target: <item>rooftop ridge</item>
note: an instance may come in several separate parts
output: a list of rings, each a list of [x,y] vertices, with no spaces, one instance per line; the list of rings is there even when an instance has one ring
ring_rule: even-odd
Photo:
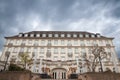
[[[21,34],[23,38],[24,37],[24,35],[28,34],[28,36],[27,37],[30,37],[31,34],[33,34],[33,37],[35,37],[35,39],[37,34],[39,34],[41,38],[42,37],[42,34],[45,34],[48,35],[50,33],[51,34],[54,35],[54,34],[59,34],[59,37],[60,37],[60,34],[64,34],[67,35],[67,34],[70,34],[72,36],[68,38],[72,38],[72,37],[75,38],[75,37],[73,37],[75,33],[77,36],[76,38],[79,38],[78,36],[83,35],[84,37],[81,37],[81,38],[95,38],[93,36],[95,36],[97,38],[99,35],[101,38],[110,38],[110,37],[105,37],[105,36],[100,35],[100,33],[92,33],[87,31],[29,31],[29,32],[19,33],[19,34],[10,37],[5,37],[5,38],[19,38],[19,36]],[[88,37],[85,36],[88,35]],[[111,39],[114,39],[114,38],[111,38]],[[54,36],[52,36],[53,38]],[[92,35],[94,35],[92,36]],[[66,37],[66,36],[65,36]],[[26,38],[26,37],[25,37]]]

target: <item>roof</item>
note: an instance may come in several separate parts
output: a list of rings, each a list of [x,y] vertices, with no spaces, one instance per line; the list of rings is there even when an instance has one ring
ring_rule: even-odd
[[[67,34],[70,34],[72,36],[70,37],[69,38],[81,38],[79,35],[83,35],[82,39],[83,38],[86,38],[86,35],[88,35],[87,39],[88,38],[102,38],[109,39],[115,39],[111,37],[111,38],[110,37],[106,37],[101,35],[98,33],[94,33],[83,31],[32,31],[30,32],[20,33],[16,35],[7,37],[4,38],[8,39],[13,38],[11,39],[16,38],[25,38],[25,39],[28,38],[55,38],[54,34],[58,34],[58,37],[56,38],[68,38],[67,36]],[[42,34],[46,34],[46,37],[42,37]],[[65,34],[65,37],[61,37],[61,34]],[[49,37],[48,34],[52,34],[52,37]],[[75,35],[76,33],[77,37],[73,37],[74,33]],[[38,37],[36,37],[37,34],[41,35]],[[28,36],[26,38],[25,36],[26,33]],[[32,33],[33,35],[33,37],[30,36]],[[92,37],[93,34],[95,37]],[[21,36],[22,37],[19,36],[20,34]],[[99,36],[100,37],[98,37],[98,36]]]

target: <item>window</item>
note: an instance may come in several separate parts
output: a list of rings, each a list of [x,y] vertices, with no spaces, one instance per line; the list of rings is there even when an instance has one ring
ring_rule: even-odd
[[[109,52],[110,54],[111,50],[110,48],[109,48],[107,48],[107,52]]]
[[[80,36],[82,39],[83,35],[84,34],[79,34],[79,38]]]
[[[64,54],[65,53],[65,49],[63,47],[61,50],[61,54]]]
[[[86,52],[84,48],[82,48],[81,51],[83,53],[85,53]]]
[[[102,39],[101,41],[100,39],[99,42],[102,46],[103,42]]]
[[[88,38],[89,36],[89,34],[86,34],[85,37]]]
[[[90,45],[90,41],[88,40],[86,40],[87,45],[89,46]]]
[[[75,48],[74,53],[76,54],[80,53],[79,52],[78,48]]]
[[[51,49],[49,48],[48,47],[47,52],[51,52]]]
[[[61,56],[61,58],[65,58],[65,56]]]
[[[61,37],[65,37],[65,34],[61,34]]]
[[[64,40],[61,40],[61,45],[64,45],[65,44]]]
[[[68,51],[68,53],[72,53],[72,49],[69,48]]]
[[[34,34],[30,34],[30,37],[34,37]]]
[[[24,40],[21,42],[25,44],[26,42],[26,40]]]
[[[58,34],[54,34],[55,37],[58,37]]]
[[[80,40],[80,44],[81,46],[85,46],[84,40]]]
[[[72,46],[71,40],[68,40],[67,44],[68,46]]]
[[[48,34],[48,37],[52,37],[52,34]]]
[[[75,59],[79,59],[79,56],[75,56]]]
[[[27,42],[30,44],[32,44],[32,41],[30,40]]]
[[[35,40],[34,45],[34,46],[38,46],[38,40]]]
[[[73,50],[69,48],[68,51],[68,57],[72,57],[73,56],[72,51]]]
[[[36,34],[36,37],[40,37],[40,34]]]
[[[54,58],[58,58],[58,56],[54,56]]]
[[[43,56],[39,56],[40,59],[43,59],[45,57]]]
[[[61,56],[61,60],[64,61],[65,60],[65,56]]]
[[[109,44],[109,41],[108,40],[104,41],[107,43],[105,44]]]
[[[43,39],[41,42],[41,45],[44,45],[45,43],[45,41]]]
[[[24,48],[22,48],[21,47],[20,52],[24,52]]]
[[[51,42],[51,40],[48,40],[48,44],[52,43]]]
[[[48,40],[47,46],[51,46],[52,44],[51,45],[51,40]]]
[[[86,57],[86,51],[83,51],[82,53],[82,57]]]
[[[100,34],[97,34],[97,37],[100,38]]]
[[[74,40],[74,45],[78,45],[78,40]]]
[[[71,37],[71,34],[67,34],[67,37]]]
[[[38,52],[38,48],[34,48],[34,51],[35,53]]]
[[[54,40],[54,45],[58,45],[58,40]]]
[[[41,54],[44,54],[44,48],[41,48],[40,51]]]
[[[12,46],[13,44],[13,42],[11,40],[8,44],[8,46]]]
[[[96,37],[94,36],[96,35],[91,35],[92,38]]]
[[[51,56],[51,49],[49,47],[47,50],[46,57],[50,58]]]
[[[46,37],[46,34],[42,34],[42,37]]]
[[[77,37],[77,34],[73,34],[73,37]]]
[[[22,37],[22,33],[21,34],[20,32],[19,37]]]
[[[21,46],[25,46],[26,40],[23,40],[21,44]]]
[[[28,37],[28,34],[25,34],[24,37]]]
[[[18,40],[16,40],[16,44],[19,44],[20,41]]]
[[[31,48],[29,48],[28,47],[27,52],[31,52]]]
[[[58,60],[58,56],[54,56],[54,60]]]
[[[16,53],[18,50],[18,48],[14,48],[14,51],[12,51]]]
[[[94,39],[93,44],[94,46],[98,46],[96,39],[95,41]]]
[[[56,47],[54,50],[54,54],[57,54],[58,53],[58,49]]]

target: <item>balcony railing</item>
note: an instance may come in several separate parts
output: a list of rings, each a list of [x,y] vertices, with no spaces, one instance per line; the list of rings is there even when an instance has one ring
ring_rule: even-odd
[[[72,46],[72,44],[67,44],[67,46]]]
[[[51,52],[47,52],[46,55],[47,57],[51,57]]]
[[[21,43],[21,46],[25,46],[25,43]]]
[[[47,46],[52,46],[52,44],[50,43],[48,43]]]
[[[85,46],[85,44],[80,44],[80,46]]]
[[[68,57],[72,57],[74,55],[72,53],[68,53]]]
[[[65,52],[61,52],[61,54],[65,54]]]
[[[106,44],[106,46],[110,47],[111,45],[110,44]]]
[[[13,46],[13,43],[9,43],[8,46]]]

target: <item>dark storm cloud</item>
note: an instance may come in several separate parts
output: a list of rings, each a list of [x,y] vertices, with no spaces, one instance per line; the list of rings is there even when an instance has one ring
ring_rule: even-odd
[[[118,34],[120,25],[120,0],[0,0],[0,50],[1,50],[5,41],[4,38],[4,36],[9,36],[18,34],[20,32],[26,32],[34,30],[79,30],[95,32],[99,32],[104,35],[109,36],[114,36]],[[120,46],[118,46],[118,44],[120,45],[120,43],[118,42],[120,38],[116,36],[114,41],[117,48],[117,53],[119,53],[120,55],[120,51],[118,49]],[[109,34],[112,33],[114,34]]]

